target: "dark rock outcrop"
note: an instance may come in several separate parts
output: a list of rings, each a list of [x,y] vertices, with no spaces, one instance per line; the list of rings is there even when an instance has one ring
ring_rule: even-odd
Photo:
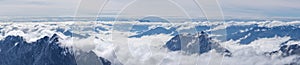
[[[293,45],[281,45],[279,50],[270,52],[268,52],[264,53],[268,56],[276,55],[280,55],[282,57],[286,57],[296,55],[296,59],[295,57],[292,62],[288,64],[285,65],[300,65],[299,60],[300,62],[300,55],[299,57],[300,53],[300,45],[296,44],[291,44]]]
[[[267,52],[268,55],[271,55],[281,53],[280,55],[284,57],[290,56],[293,55],[300,55],[300,45],[296,44],[291,44],[293,45],[282,45],[279,50],[270,52]]]
[[[34,42],[30,43],[26,42],[22,37],[18,36],[8,36],[2,40],[0,40],[0,65],[79,65],[76,60],[74,52],[70,51],[69,48],[59,46],[59,37],[55,34],[51,37],[46,36]],[[100,57],[93,56],[91,57],[99,58],[99,61],[103,62],[101,63],[99,64],[106,65],[110,65],[110,62]]]
[[[228,50],[222,47],[217,43],[213,41],[210,37],[207,36],[209,35],[203,32],[196,34],[181,34],[177,35],[167,42],[165,46],[166,47],[170,50],[173,51],[179,51],[179,50],[183,51],[187,53],[198,53],[200,54],[208,52],[211,50],[215,49],[218,52],[223,54],[227,56],[231,56],[231,52]]]

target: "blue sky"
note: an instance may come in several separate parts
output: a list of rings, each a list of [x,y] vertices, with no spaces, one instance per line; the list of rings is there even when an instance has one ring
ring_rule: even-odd
[[[218,0],[219,4],[221,7],[224,16],[241,17],[300,17],[300,0]],[[82,2],[83,1],[90,1],[88,0],[0,0],[0,16],[74,16],[76,12],[78,15],[78,11],[77,9]],[[117,13],[121,11],[128,3],[135,1],[133,0],[109,0],[104,7],[101,15],[99,16],[106,15],[117,15]],[[167,2],[167,1],[159,3],[156,3],[164,0],[136,0],[140,3],[146,3],[150,5],[150,6],[141,7],[144,6],[142,5],[136,8],[132,7],[127,7],[133,9],[129,11],[135,12],[134,11],[134,10],[143,9],[167,9],[163,11],[159,11],[159,12],[171,14],[173,14],[168,12],[178,13],[171,10],[179,9],[174,6],[164,7],[163,3]],[[173,0],[171,1],[175,2],[184,9],[187,14],[191,16],[198,16],[203,17],[204,15],[202,11],[196,4],[193,0]],[[92,6],[83,7],[89,11],[79,12],[83,14],[87,13],[89,13],[85,15],[93,15],[97,14],[98,11],[100,6],[94,6],[90,5]],[[103,4],[104,3],[100,3],[106,1],[102,0],[99,4]],[[95,2],[91,2],[90,4],[95,4]],[[134,6],[138,6],[140,5],[136,5]],[[160,14],[163,15],[165,14]]]

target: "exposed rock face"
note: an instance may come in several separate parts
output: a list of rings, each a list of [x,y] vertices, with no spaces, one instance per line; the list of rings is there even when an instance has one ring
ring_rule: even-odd
[[[77,63],[75,54],[68,49],[69,48],[60,47],[59,44],[59,37],[55,34],[51,37],[46,36],[40,39],[35,42],[29,43],[25,41],[22,37],[18,36],[8,36],[4,39],[0,41],[0,65],[81,65]],[[99,60],[98,64],[102,65],[110,65],[110,62],[102,58],[100,58],[90,53],[91,54],[86,54],[84,57],[86,56],[90,58],[92,57],[100,59]],[[97,64],[98,63],[95,63],[91,65]]]
[[[280,53],[281,56],[285,57],[293,55],[300,55],[300,45],[296,44],[291,44],[293,45],[282,45],[279,50],[270,52],[267,52],[268,55],[271,55]]]
[[[177,51],[181,50],[186,52],[189,53],[198,53],[200,54],[208,52],[211,50],[215,49],[218,52],[226,55],[229,56],[231,55],[230,51],[222,47],[217,43],[212,40],[206,33],[202,32],[201,33],[193,34],[181,34],[177,35],[167,42],[165,46],[166,47],[170,50],[173,51]]]

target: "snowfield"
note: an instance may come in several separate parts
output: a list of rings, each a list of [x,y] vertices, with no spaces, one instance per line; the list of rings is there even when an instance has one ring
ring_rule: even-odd
[[[270,65],[299,64],[300,51],[300,47],[289,47],[289,45],[299,45],[300,41],[300,21],[283,22],[281,21],[250,21],[246,22],[240,21],[231,21],[222,23],[218,22],[191,22],[177,23],[155,22],[140,22],[136,21],[132,22],[116,22],[112,21],[108,22],[99,22],[95,21],[85,22],[78,22],[69,21],[65,22],[0,22],[0,39],[2,40],[9,36],[21,36],[29,43],[34,42],[46,36],[52,36],[53,34],[57,34],[59,38],[59,45],[62,47],[68,47],[75,51],[94,52],[98,57],[102,57],[110,61],[112,65],[188,65],[204,65],[208,64],[237,65]],[[194,34],[202,31],[206,32],[209,37],[223,48],[227,49],[233,54],[230,56],[224,56],[216,50],[212,49],[205,53],[199,54],[196,53],[188,54],[185,50],[173,51],[165,47],[166,43],[175,36],[181,34]],[[285,44],[290,52],[285,52],[285,50],[281,49]],[[224,35],[227,39],[220,40],[217,38]],[[193,45],[198,44],[197,42],[189,44]],[[223,32],[221,33],[215,33],[213,32]],[[192,38],[193,40],[198,38]],[[273,52],[277,50],[277,53]]]

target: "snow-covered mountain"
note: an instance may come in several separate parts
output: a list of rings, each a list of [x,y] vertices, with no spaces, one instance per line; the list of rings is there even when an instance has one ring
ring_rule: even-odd
[[[25,41],[23,37],[17,36],[8,36],[4,38],[4,39],[0,41],[0,47],[1,51],[0,52],[0,56],[1,60],[0,61],[0,65],[109,65],[112,63],[107,60],[101,57],[96,56],[95,53],[93,56],[93,52],[87,53],[85,53],[83,52],[77,55],[76,52],[74,52],[68,48],[59,46],[60,44],[58,35],[55,34],[51,37],[46,36],[34,42],[30,43]],[[86,60],[88,59],[93,59],[91,60]],[[91,58],[96,58],[94,59]]]
[[[231,55],[230,51],[220,46],[218,42],[215,42],[211,39],[213,38],[208,37],[208,33],[207,35],[206,33],[202,31],[202,32],[195,34],[183,34],[177,35],[168,41],[165,46],[169,49],[173,51],[177,51],[181,50],[186,52],[189,53],[198,53],[200,54],[209,52],[209,51],[214,49],[215,50],[219,53],[226,54],[226,56],[230,56]]]
[[[6,22],[0,23],[0,59],[6,59],[4,60],[0,60],[0,65],[4,64],[5,65],[34,65],[34,63],[41,65],[44,63],[59,65],[65,63],[70,64],[85,65],[88,63],[98,64],[125,65],[145,65],[162,64],[171,65],[175,64],[190,65],[199,64],[197,65],[222,62],[223,65],[274,65],[295,64],[299,61],[300,25],[300,21],[268,21],[264,20],[254,21],[242,21],[213,22],[204,21],[200,22],[184,22],[180,23],[162,22],[142,22],[138,21],[130,22],[126,21],[118,22],[114,21],[98,22],[99,21],[75,22],[70,21],[62,22]],[[215,38],[219,36],[226,36],[226,39],[221,41]],[[215,33],[212,32],[223,31],[223,34]],[[202,31],[206,33],[197,33]],[[36,60],[38,59],[47,59],[45,60]],[[195,60],[193,61],[184,61],[186,60]],[[227,58],[222,56],[227,55]],[[212,60],[214,59],[221,59],[219,60]],[[54,62],[47,62],[51,60]]]

